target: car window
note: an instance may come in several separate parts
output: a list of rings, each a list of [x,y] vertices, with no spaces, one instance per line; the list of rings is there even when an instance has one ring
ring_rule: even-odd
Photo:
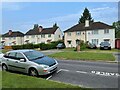
[[[20,60],[21,59],[25,59],[25,58],[21,53],[17,53],[16,56],[16,58]]]
[[[11,52],[9,53],[8,54],[8,58],[15,59],[16,52]]]

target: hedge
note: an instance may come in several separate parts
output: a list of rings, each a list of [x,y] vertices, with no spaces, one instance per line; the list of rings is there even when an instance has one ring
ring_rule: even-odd
[[[63,43],[63,40],[59,40],[61,41],[55,41],[47,44],[43,43],[37,44],[32,44],[32,43],[21,45],[16,45],[12,46],[12,49],[16,50],[19,49],[31,49],[40,48],[42,50],[55,49],[58,43]]]

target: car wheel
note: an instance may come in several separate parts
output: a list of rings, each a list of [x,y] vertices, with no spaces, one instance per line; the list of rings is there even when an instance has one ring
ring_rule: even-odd
[[[38,73],[36,69],[34,68],[30,68],[29,71],[29,75],[31,76],[38,77]]]
[[[8,71],[8,69],[7,65],[3,64],[2,67],[2,71]]]

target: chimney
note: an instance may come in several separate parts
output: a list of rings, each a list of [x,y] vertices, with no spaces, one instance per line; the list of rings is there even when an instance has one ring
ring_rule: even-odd
[[[39,29],[38,29],[40,33],[43,29],[43,27],[41,26],[39,26]]]
[[[89,27],[89,20],[85,20],[85,27]]]
[[[9,30],[9,35],[13,34],[12,33],[12,30]]]

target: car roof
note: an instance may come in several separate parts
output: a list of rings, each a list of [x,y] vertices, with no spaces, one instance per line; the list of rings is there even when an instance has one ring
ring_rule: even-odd
[[[30,51],[35,51],[31,49],[22,49],[20,50],[13,50],[8,52],[8,53],[11,52],[22,52],[22,53]]]

